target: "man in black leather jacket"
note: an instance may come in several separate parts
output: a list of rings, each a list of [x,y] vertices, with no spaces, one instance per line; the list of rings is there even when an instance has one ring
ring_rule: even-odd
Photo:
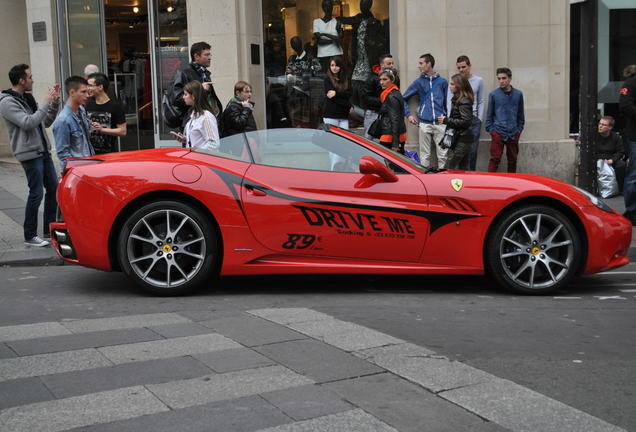
[[[211,106],[218,108],[217,121],[219,128],[219,132],[222,137],[222,122],[221,124],[222,105],[216,93],[213,85],[211,81],[211,72],[207,69],[211,63],[211,46],[205,42],[197,42],[190,47],[191,63],[185,68],[177,72],[175,76],[169,98],[171,104],[181,112],[181,128],[183,128],[189,119],[188,115],[188,108],[183,100],[183,88],[187,83],[195,80],[201,82],[206,93]]]

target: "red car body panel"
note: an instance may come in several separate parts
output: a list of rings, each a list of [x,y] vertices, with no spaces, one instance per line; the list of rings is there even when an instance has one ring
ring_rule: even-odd
[[[159,149],[99,156],[102,162],[76,166],[66,172],[58,188],[58,200],[64,221],[52,224],[52,229],[66,230],[72,241],[75,257],[62,257],[67,261],[107,271],[116,267],[108,247],[117,235],[118,222],[128,209],[150,196],[186,197],[207,210],[218,226],[222,247],[221,275],[295,273],[470,274],[484,274],[484,244],[494,220],[505,209],[525,199],[552,200],[574,215],[584,233],[586,261],[581,272],[590,274],[627,264],[632,229],[628,221],[620,215],[599,209],[571,186],[557,180],[535,176],[451,171],[426,175],[385,150],[372,148],[407,172],[397,175],[398,183],[383,182],[371,174],[312,171],[266,166],[179,149]],[[365,141],[348,132],[332,129],[336,133],[366,146]],[[463,182],[458,191],[452,186],[456,178]],[[54,247],[60,253],[57,242],[53,236]]]

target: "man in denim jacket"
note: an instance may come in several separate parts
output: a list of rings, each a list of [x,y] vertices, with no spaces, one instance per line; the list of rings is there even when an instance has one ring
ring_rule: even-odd
[[[488,112],[485,124],[486,131],[490,133],[492,137],[488,172],[496,172],[498,168],[505,145],[508,165],[507,169],[509,173],[516,173],[519,137],[525,125],[524,104],[522,92],[512,87],[511,82],[512,73],[508,67],[497,68],[496,75],[500,87],[490,92],[488,104]]]
[[[77,157],[90,156],[95,154],[94,150],[89,140],[91,126],[87,114],[83,105],[88,101],[88,91],[87,82],[84,78],[77,76],[71,76],[65,80],[65,87],[68,97],[66,105],[58,117],[53,127],[53,131],[56,143],[57,154],[61,164],[62,171],[65,169],[68,157]]]

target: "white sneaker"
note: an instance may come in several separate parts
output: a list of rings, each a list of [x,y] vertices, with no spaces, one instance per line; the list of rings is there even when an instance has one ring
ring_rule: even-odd
[[[25,244],[29,246],[38,247],[44,247],[49,245],[49,241],[44,240],[37,235],[32,238],[28,240],[25,241]]]

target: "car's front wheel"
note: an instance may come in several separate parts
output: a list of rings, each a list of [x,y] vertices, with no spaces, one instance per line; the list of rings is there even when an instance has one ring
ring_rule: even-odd
[[[490,275],[501,285],[508,289],[527,294],[547,294],[553,292],[566,284],[578,270],[581,260],[582,243],[577,231],[569,219],[562,213],[551,207],[540,205],[533,205],[519,208],[504,214],[499,220],[487,240],[486,253],[486,265]]]
[[[118,255],[122,269],[146,291],[156,295],[174,296],[189,293],[213,275],[217,251],[217,244],[215,231],[204,214],[193,206],[175,201],[159,201],[145,205],[130,215],[124,223],[118,239]]]

